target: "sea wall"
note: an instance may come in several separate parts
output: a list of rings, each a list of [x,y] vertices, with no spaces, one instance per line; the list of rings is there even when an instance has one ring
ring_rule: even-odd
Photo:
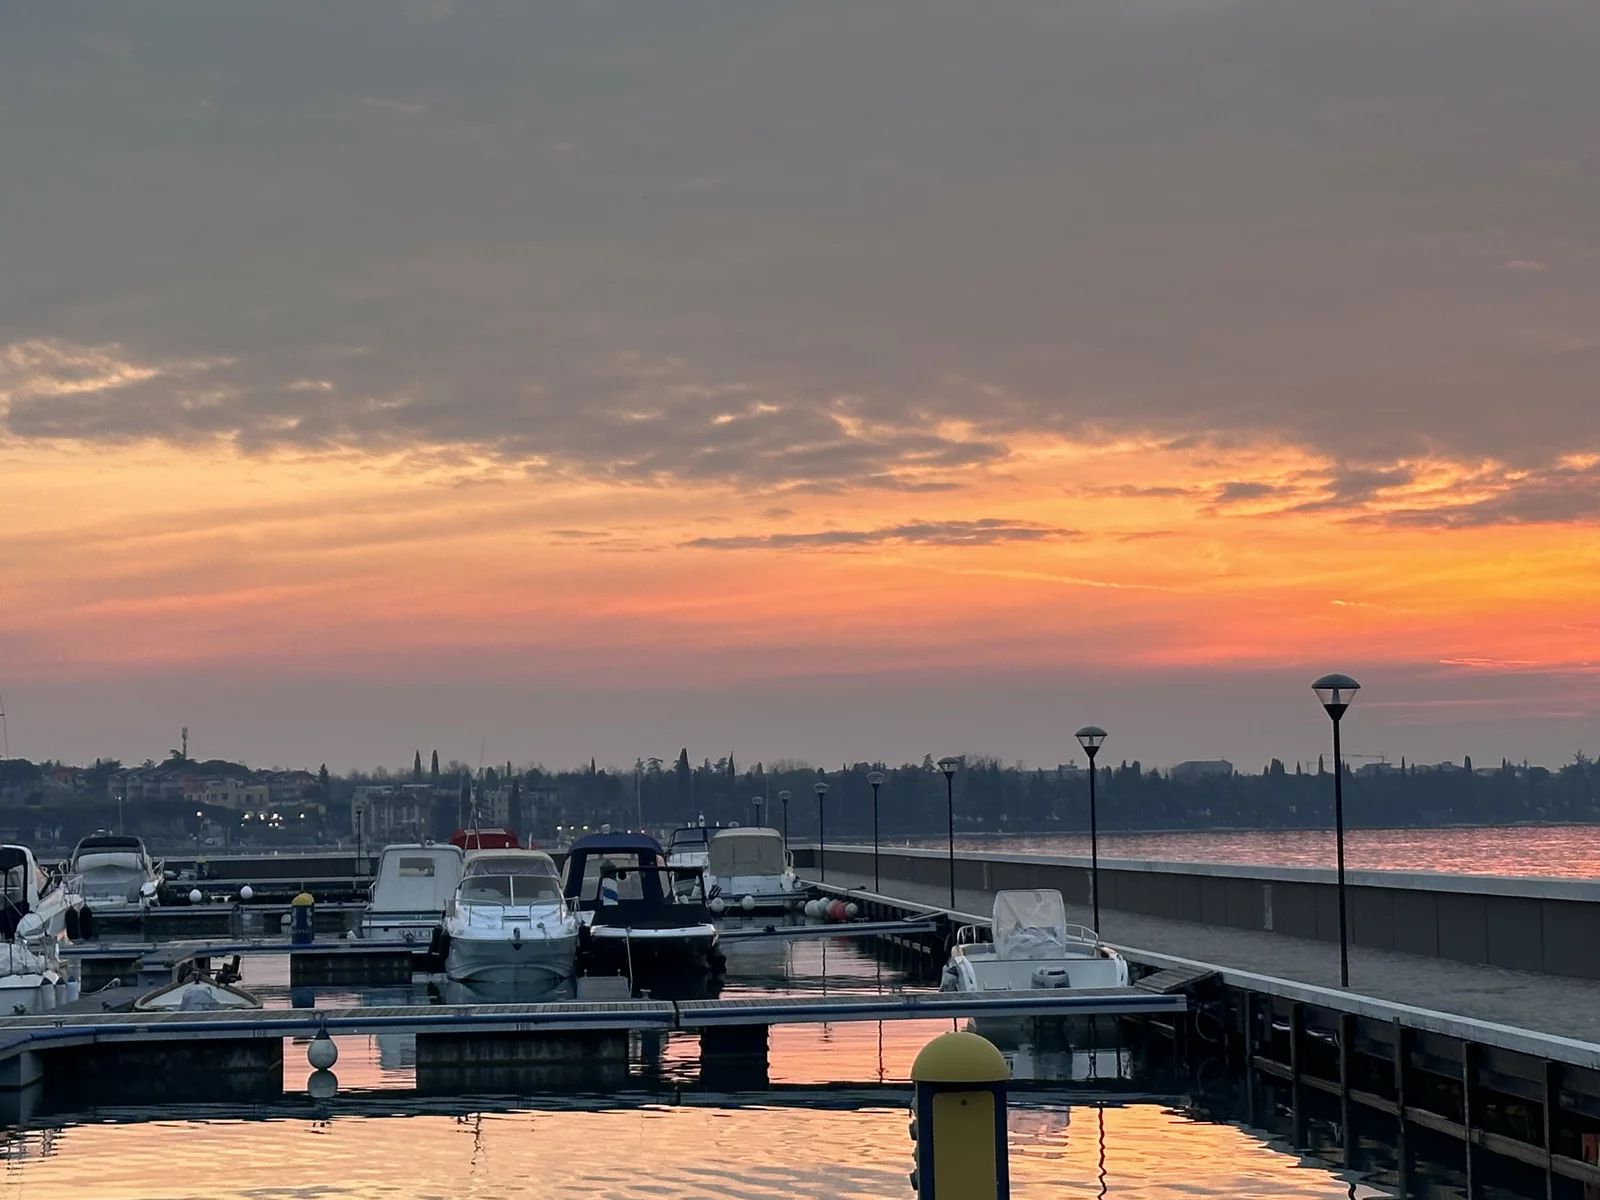
[[[1347,872],[1351,943],[1355,945],[1585,979],[1600,979],[1600,882],[1527,877],[1483,876],[1361,870]],[[1331,869],[1101,859],[1101,908],[1177,920],[1338,942],[1337,874]],[[1055,888],[1072,904],[1087,905],[1090,899],[1088,858],[958,851],[955,867],[957,889]],[[940,886],[948,881],[948,856],[936,851],[896,848],[881,851],[879,870],[887,892],[897,879]],[[829,845],[825,863],[831,870],[872,875],[871,847]],[[815,871],[816,847],[795,847],[797,868]]]

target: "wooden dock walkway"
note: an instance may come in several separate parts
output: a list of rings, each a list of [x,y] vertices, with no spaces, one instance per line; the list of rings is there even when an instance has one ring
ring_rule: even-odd
[[[1186,1003],[1183,996],[1164,996],[1133,988],[1090,990],[1047,990],[978,997],[946,993],[900,993],[839,997],[792,996],[698,1001],[631,1000],[508,1004],[266,1009],[262,1010],[152,1013],[67,1012],[0,1018],[0,1058],[20,1047],[80,1040],[106,1041],[303,1036],[319,1033],[370,1033],[382,1031],[514,1033],[701,1029],[715,1027],[898,1020],[1182,1014]]]

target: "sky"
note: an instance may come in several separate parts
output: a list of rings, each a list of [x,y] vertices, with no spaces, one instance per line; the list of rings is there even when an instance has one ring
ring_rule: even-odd
[[[1588,0],[1181,0],[563,5],[395,0],[233,6],[177,0],[157,5],[34,5],[10,13],[0,51],[0,687],[12,755],[159,759],[187,725],[193,752],[264,763],[407,764],[416,748],[467,761],[630,764],[641,755],[895,762],[965,752],[1052,766],[1073,757],[1072,730],[1103,724],[1116,761],[1315,759],[1329,733],[1307,685],[1329,669],[1361,679],[1346,748],[1379,758],[1565,761],[1600,747],[1600,86],[1600,8]]]

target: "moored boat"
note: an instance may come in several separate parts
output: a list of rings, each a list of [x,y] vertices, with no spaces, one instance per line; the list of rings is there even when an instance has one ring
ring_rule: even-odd
[[[455,844],[422,843],[385,846],[381,855],[368,909],[361,922],[361,938],[402,940],[423,947],[431,945],[444,920],[445,912],[455,895],[462,876],[466,853]]]
[[[215,972],[199,970],[141,996],[133,1003],[133,1010],[140,1012],[199,1012],[229,1010],[260,1010],[264,1003],[255,995],[239,985],[238,956],[230,964]]]
[[[803,901],[805,892],[796,877],[779,830],[759,827],[742,827],[718,830],[709,842],[706,881],[712,910],[780,911],[795,907]]]
[[[977,926],[963,927],[942,974],[940,991],[977,993],[1062,988],[1111,988],[1128,986],[1128,964],[1122,956],[1102,942],[1094,930],[1067,922],[1061,893],[1047,889],[999,891],[995,897],[990,927],[992,942],[976,941]]]
[[[447,947],[445,966],[448,979],[463,983],[518,984],[548,989],[574,977],[580,923],[565,901],[555,864],[548,854],[538,851],[504,849],[477,851],[467,855],[459,885],[443,920]]]
[[[157,894],[163,879],[160,864],[152,860],[140,838],[100,833],[82,839],[73,850],[68,873],[75,877],[85,905],[98,919],[137,917],[157,902]]]

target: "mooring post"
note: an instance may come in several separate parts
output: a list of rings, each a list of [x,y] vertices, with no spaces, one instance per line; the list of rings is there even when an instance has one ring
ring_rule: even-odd
[[[1554,1196],[1555,1184],[1554,1157],[1559,1136],[1560,1092],[1562,1077],[1562,1065],[1554,1060],[1546,1060],[1544,1072],[1543,1133],[1544,1147],[1546,1151],[1546,1190],[1547,1200]]]
[[[915,1144],[916,1165],[910,1179],[921,1200],[1009,1200],[1006,1093],[1010,1070],[1001,1052],[985,1038],[965,1031],[941,1034],[921,1050],[910,1071],[916,1088],[910,1134]]]

